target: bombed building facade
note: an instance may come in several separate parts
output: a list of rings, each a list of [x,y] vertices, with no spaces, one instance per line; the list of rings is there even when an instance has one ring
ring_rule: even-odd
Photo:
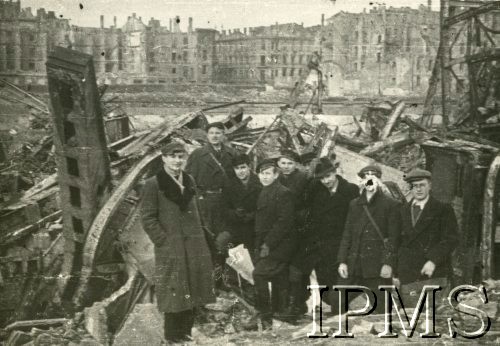
[[[217,36],[216,45],[215,81],[223,83],[235,83],[246,84],[265,83],[277,86],[293,86],[293,82],[301,75],[309,56],[314,52],[319,50],[319,26],[306,28],[302,25],[292,23],[284,24],[276,24],[270,26],[238,29],[224,30]]]
[[[439,43],[439,12],[432,11],[430,1],[428,7],[422,5],[417,9],[412,9],[408,7],[396,8],[379,5],[368,12],[356,13],[340,12],[328,19],[324,34],[325,48],[323,55],[323,61],[328,67],[326,73],[328,79],[327,83],[330,96],[338,96],[346,94],[364,94],[373,95],[403,93],[423,94],[428,86],[428,81],[431,74]]]

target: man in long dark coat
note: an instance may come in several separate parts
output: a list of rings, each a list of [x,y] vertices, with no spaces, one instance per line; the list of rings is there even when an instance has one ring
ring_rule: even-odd
[[[217,239],[218,248],[222,250],[226,249],[228,242],[234,245],[243,244],[251,252],[253,251],[255,239],[255,214],[257,206],[257,200],[261,190],[262,186],[257,176],[251,171],[249,155],[241,154],[234,157],[232,161],[235,176],[229,179],[223,189],[222,196],[222,212],[226,227],[224,232],[220,233]]]
[[[381,169],[375,165],[368,165],[357,174],[363,179],[364,190],[359,197],[351,201],[342,238],[339,249],[338,258],[339,265],[338,270],[339,274],[345,283],[365,286],[371,289],[377,296],[376,312],[384,312],[384,294],[377,289],[379,285],[392,285],[392,277],[396,267],[397,251],[400,232],[399,203],[384,194],[380,188]]]
[[[272,328],[272,320],[273,314],[281,309],[283,299],[286,297],[286,291],[288,287],[288,269],[290,260],[296,246],[294,224],[294,199],[292,193],[278,181],[279,172],[274,160],[265,160],[259,164],[258,170],[259,178],[263,187],[258,199],[255,220],[256,247],[255,252],[256,263],[253,275],[256,292],[256,307],[264,329]],[[257,329],[257,320],[253,319],[250,323],[245,326],[246,329]],[[268,286],[269,281],[272,285],[272,296],[270,297]]]
[[[189,157],[185,168],[186,172],[194,178],[199,189],[203,197],[203,203],[201,203],[201,212],[204,224],[212,235],[209,239],[209,244],[215,267],[216,286],[222,288],[223,284],[222,279],[225,256],[217,250],[215,242],[217,235],[224,230],[224,224],[222,214],[222,189],[230,177],[234,176],[231,161],[236,154],[235,150],[223,144],[224,130],[224,125],[219,122],[215,122],[208,125],[206,129],[208,143],[201,148],[194,150]]]
[[[144,190],[141,211],[142,223],[145,231],[149,236],[154,245],[155,257],[155,274],[154,279],[159,311],[163,312],[165,316],[165,337],[167,341],[176,342],[185,341],[189,339],[194,321],[194,309],[215,301],[213,289],[212,268],[210,253],[200,221],[197,204],[197,198],[194,179],[181,170],[186,160],[187,152],[182,144],[172,142],[162,149],[163,168],[153,177],[149,178],[146,182]]]
[[[289,319],[292,324],[300,314],[300,304],[304,304],[308,296],[307,285],[304,285],[303,280],[298,281],[301,276],[308,279],[314,269],[319,284],[331,287],[336,283],[338,278],[337,271],[338,263],[336,262],[338,250],[344,229],[350,202],[359,196],[359,189],[357,185],[348,182],[336,173],[338,163],[333,164],[329,158],[321,158],[315,168],[314,174],[315,180],[311,185],[307,193],[306,202],[308,213],[305,232],[300,239],[298,250],[292,261],[291,268],[299,271],[300,275],[291,275],[291,291],[289,308],[287,312]]]
[[[413,198],[410,203],[401,209],[402,229],[402,236],[398,259],[398,278],[402,284],[406,284],[431,278],[449,278],[451,271],[451,254],[457,245],[458,241],[456,216],[451,206],[441,202],[430,195],[431,187],[431,173],[420,169],[416,169],[408,174],[405,180],[411,184]]]
[[[305,200],[305,194],[309,181],[307,173],[300,171],[297,166],[299,161],[299,155],[290,150],[284,150],[281,154],[277,162],[281,172],[279,178],[279,182],[290,190],[293,194],[295,198],[295,208],[297,212],[297,221],[300,227],[301,218],[304,218]]]

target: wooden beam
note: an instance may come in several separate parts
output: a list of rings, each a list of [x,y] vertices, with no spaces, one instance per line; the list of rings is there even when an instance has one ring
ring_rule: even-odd
[[[393,148],[397,148],[414,142],[409,133],[407,132],[401,132],[381,141],[375,142],[371,144],[362,150],[360,151],[360,155],[371,156],[380,152],[389,147]]]
[[[398,119],[401,115],[405,109],[406,105],[404,101],[400,101],[397,105],[391,114],[387,122],[382,131],[380,138],[382,140],[384,140],[388,138]]]

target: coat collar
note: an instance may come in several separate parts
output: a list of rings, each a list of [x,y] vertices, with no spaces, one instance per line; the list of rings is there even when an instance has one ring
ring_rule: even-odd
[[[439,208],[437,208],[438,201],[434,197],[430,196],[414,227],[412,224],[412,216],[411,211],[413,200],[403,206],[404,210],[404,220],[407,225],[407,227],[411,229],[413,234],[417,234],[426,229],[428,225],[439,212]]]
[[[188,205],[192,198],[195,194],[195,187],[192,178],[186,172],[181,172],[184,191],[182,192],[180,187],[168,173],[162,168],[156,175],[156,177],[160,191],[162,191],[165,197],[173,202],[178,205],[181,211],[185,211]]]
[[[381,198],[383,198],[384,197],[380,197],[384,194],[379,190],[381,189],[377,189],[377,190],[370,201],[368,202],[367,198],[366,197],[366,192],[364,189],[361,195],[358,198],[356,202],[357,204],[362,205],[372,205],[376,201]]]

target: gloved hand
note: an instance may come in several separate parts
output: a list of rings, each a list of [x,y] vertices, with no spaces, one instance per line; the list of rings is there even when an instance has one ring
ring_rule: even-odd
[[[338,268],[338,272],[340,276],[344,279],[347,279],[348,277],[348,268],[347,264],[343,263],[341,263]]]
[[[381,269],[380,276],[380,277],[385,278],[387,279],[392,277],[392,267],[388,265],[384,264]]]
[[[268,256],[270,252],[270,250],[268,246],[264,243],[261,247],[260,253],[260,257],[262,257],[263,258]]]
[[[423,275],[427,275],[430,278],[433,274],[434,271],[436,267],[434,263],[432,261],[428,260],[424,265],[421,271],[422,276]]]
[[[229,241],[231,237],[231,234],[225,230],[217,235],[215,242],[216,248],[219,251],[224,251],[227,247]]]

